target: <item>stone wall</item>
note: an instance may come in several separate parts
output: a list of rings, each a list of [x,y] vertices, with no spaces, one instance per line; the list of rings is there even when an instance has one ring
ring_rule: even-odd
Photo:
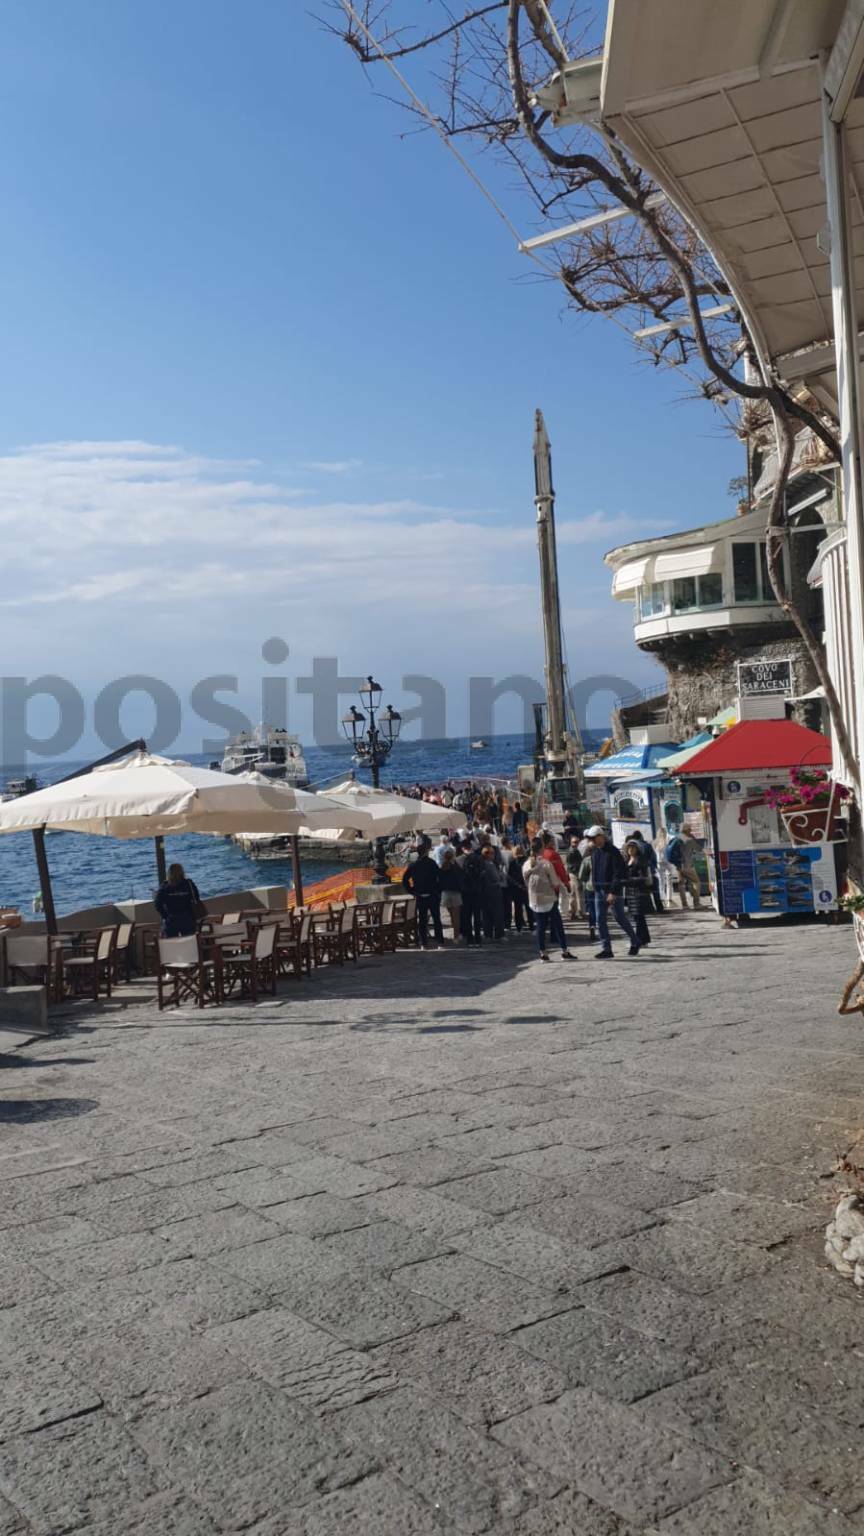
[[[818,679],[796,631],[783,627],[782,634],[766,638],[764,629],[730,631],[718,636],[668,639],[657,644],[653,652],[666,671],[668,682],[668,718],[670,739],[682,741],[699,730],[699,720],[710,718],[720,710],[734,703],[737,696],[737,665],[739,661],[793,658],[795,690],[798,694],[806,693],[816,686]],[[796,716],[805,724],[820,728],[819,707],[805,706],[796,708]]]

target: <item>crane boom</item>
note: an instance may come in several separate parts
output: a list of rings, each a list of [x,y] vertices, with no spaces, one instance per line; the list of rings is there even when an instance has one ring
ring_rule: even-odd
[[[567,731],[567,694],[561,621],[554,506],[555,496],[552,479],[551,447],[542,411],[535,411],[535,427],[533,447],[538,544],[545,656],[546,722],[544,749],[547,781],[556,785],[551,797],[557,800],[564,794],[582,797],[582,777],[579,762],[581,743],[577,722],[573,720],[571,731]]]

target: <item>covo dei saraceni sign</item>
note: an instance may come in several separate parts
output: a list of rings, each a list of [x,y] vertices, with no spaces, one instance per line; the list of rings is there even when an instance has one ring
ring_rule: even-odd
[[[739,696],[752,698],[774,696],[790,697],[793,692],[793,663],[791,658],[737,662]]]

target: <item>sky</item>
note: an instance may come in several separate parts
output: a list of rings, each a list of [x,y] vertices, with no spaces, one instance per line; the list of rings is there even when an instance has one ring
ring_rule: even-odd
[[[95,718],[132,737],[176,721],[176,747],[192,751],[213,734],[189,700],[204,679],[224,678],[222,697],[258,719],[261,677],[284,677],[290,728],[310,737],[312,697],[295,684],[331,657],[346,678],[374,671],[397,709],[418,703],[405,677],[421,674],[444,685],[448,733],[468,730],[469,678],[543,677],[530,445],[535,407],[543,407],[553,447],[565,637],[571,678],[616,676],[636,688],[656,681],[656,667],[633,646],[631,609],[612,600],[602,554],[613,545],[729,515],[728,479],[740,472],[740,450],[704,404],[682,400],[680,383],[646,368],[614,325],[573,316],[555,285],[537,277],[487,203],[433,135],[406,133],[407,119],[299,0],[79,0],[5,0],[0,125],[2,344],[0,348],[0,621],[4,666],[0,758],[17,762],[27,733],[75,756],[97,748]],[[42,674],[62,677],[63,708],[26,692]],[[497,705],[496,728],[515,730],[522,709],[515,695]],[[613,690],[597,687],[588,723],[606,720]],[[119,679],[157,678],[161,716],[145,690]],[[268,638],[289,647],[281,665],[261,658]],[[501,191],[517,224],[526,212],[514,187]]]

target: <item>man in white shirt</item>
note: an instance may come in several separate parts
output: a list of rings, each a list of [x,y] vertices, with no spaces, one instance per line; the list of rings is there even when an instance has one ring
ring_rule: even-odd
[[[441,833],[439,844],[432,851],[431,856],[440,869],[443,865],[445,854],[449,851],[455,852],[448,833],[445,831]]]

